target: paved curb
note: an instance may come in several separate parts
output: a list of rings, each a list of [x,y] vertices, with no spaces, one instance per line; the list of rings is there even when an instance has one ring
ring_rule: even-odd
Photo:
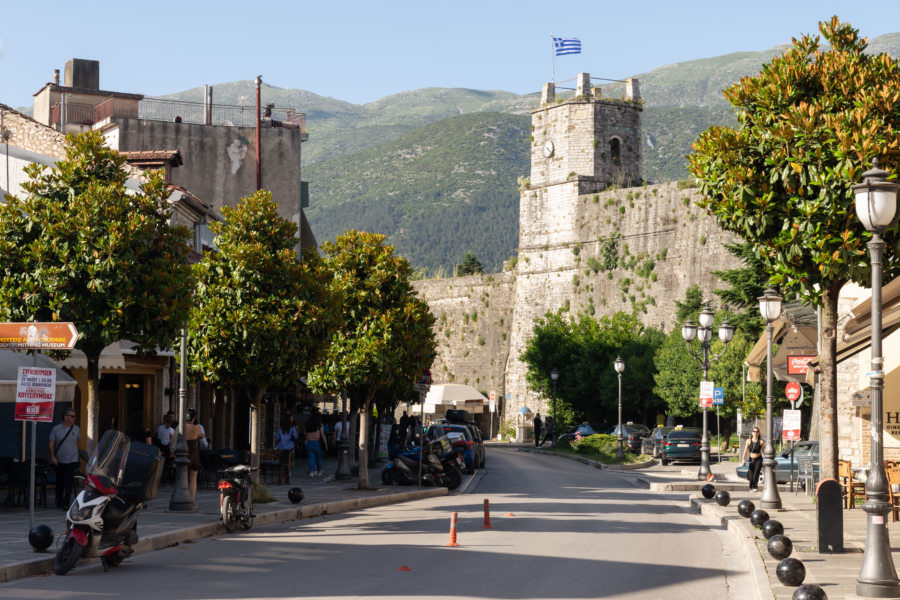
[[[585,464],[601,470],[628,471],[650,467],[657,463],[656,459],[651,459],[642,463],[622,464],[608,464],[586,458],[580,456],[548,451],[537,448],[520,447],[517,450],[521,452],[527,452],[553,456],[557,456]]]
[[[263,525],[349,511],[366,508],[447,495],[447,488],[429,488],[386,495],[363,497],[340,501],[328,502],[283,509],[257,514],[253,525]],[[226,533],[221,521],[199,525],[141,538],[134,548],[136,554],[158,550],[202,538]],[[6,582],[29,576],[42,575],[52,572],[54,553],[48,553],[29,561],[0,568],[0,582]],[[78,564],[98,564],[100,559],[81,559]]]

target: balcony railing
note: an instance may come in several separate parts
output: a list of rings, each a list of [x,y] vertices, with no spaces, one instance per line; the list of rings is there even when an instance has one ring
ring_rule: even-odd
[[[154,99],[143,99],[139,101],[112,96],[96,104],[65,102],[65,122],[71,124],[90,125],[111,117],[128,118],[137,118],[150,120],[202,124],[206,123],[206,105],[202,103]],[[212,105],[211,113],[211,125],[255,127],[256,110],[254,106]],[[305,132],[305,113],[299,112],[292,108],[273,108],[264,110],[265,120],[271,119],[272,125],[299,129]],[[51,125],[59,125],[62,102],[51,107]]]

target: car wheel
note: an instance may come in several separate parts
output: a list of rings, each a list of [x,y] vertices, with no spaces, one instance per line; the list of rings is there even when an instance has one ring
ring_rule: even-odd
[[[663,458],[662,457],[661,462],[663,466],[667,466],[669,463],[669,461],[667,459]]]
[[[653,452],[653,457],[656,458],[660,458],[660,453],[659,449],[654,449]]]

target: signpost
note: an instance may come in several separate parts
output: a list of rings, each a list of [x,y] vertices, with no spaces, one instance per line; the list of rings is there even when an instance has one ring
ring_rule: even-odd
[[[714,387],[713,396],[713,403],[716,407],[717,438],[718,439],[719,447],[717,455],[718,459],[717,462],[721,463],[722,445],[720,430],[720,423],[719,406],[724,404],[724,387]]]
[[[803,398],[803,387],[797,382],[789,382],[785,388],[785,394],[787,398],[791,403],[793,409],[797,408],[802,404]]]
[[[707,407],[712,406],[714,393],[714,382],[710,381],[701,381],[700,388],[700,407]]]
[[[34,365],[30,367],[19,367],[17,381],[15,421],[31,421],[31,444],[29,510],[29,530],[33,527],[34,511],[36,437],[36,425],[37,421],[52,422],[56,385],[56,369],[36,368],[37,355],[34,353]],[[80,336],[72,322],[1,322],[0,327],[0,349],[33,350],[72,350]]]

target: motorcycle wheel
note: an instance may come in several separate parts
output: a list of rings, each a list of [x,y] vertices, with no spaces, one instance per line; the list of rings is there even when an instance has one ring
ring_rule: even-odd
[[[54,559],[53,570],[58,575],[64,575],[73,568],[82,554],[84,549],[74,538],[69,537],[64,542],[62,546],[58,551]]]
[[[392,485],[393,481],[390,473],[391,469],[383,469],[381,475],[381,480],[384,485]]]
[[[223,525],[228,533],[232,533],[235,528],[237,517],[235,504],[235,500],[233,496],[226,496],[222,503],[221,513]]]
[[[249,530],[252,526],[254,520],[253,511],[252,500],[248,500],[245,506],[246,513],[241,515],[241,526],[243,530]]]
[[[445,483],[448,490],[455,490],[462,484],[462,474],[456,465],[448,465],[445,469]]]

